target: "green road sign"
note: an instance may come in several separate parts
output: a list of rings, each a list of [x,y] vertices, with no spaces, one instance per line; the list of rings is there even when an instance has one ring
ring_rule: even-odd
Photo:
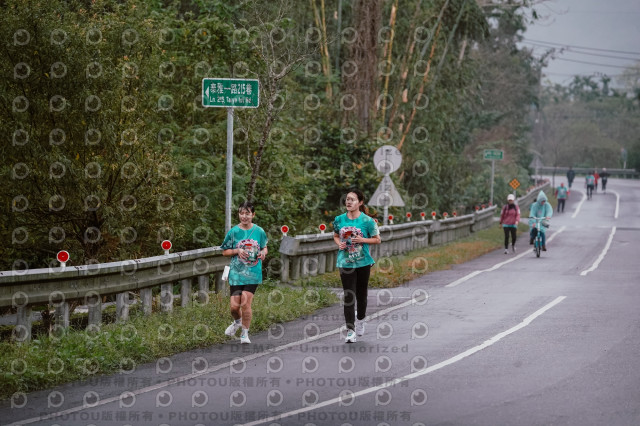
[[[486,160],[502,160],[503,158],[503,152],[502,150],[492,149],[485,149],[483,158]]]
[[[204,78],[202,81],[202,103],[203,107],[222,107],[245,108],[257,108],[259,105],[259,81],[256,79],[239,79],[217,78]]]

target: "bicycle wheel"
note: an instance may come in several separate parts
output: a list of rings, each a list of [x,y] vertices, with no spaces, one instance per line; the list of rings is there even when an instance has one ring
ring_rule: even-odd
[[[540,258],[541,248],[541,238],[539,237],[537,237],[535,243],[535,249],[536,257]]]

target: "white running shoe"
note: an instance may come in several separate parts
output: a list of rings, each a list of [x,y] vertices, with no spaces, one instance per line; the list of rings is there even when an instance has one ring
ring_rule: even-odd
[[[347,335],[345,341],[347,343],[355,343],[356,341],[356,334],[354,330],[350,330],[350,328],[347,332]]]
[[[364,335],[365,329],[365,321],[356,319],[355,322],[355,329],[357,336],[361,336]]]
[[[243,330],[240,337],[240,343],[243,344],[247,344],[251,343],[251,342],[248,335],[248,331]]]
[[[508,254],[508,249],[505,248],[504,250],[504,254]]]
[[[241,328],[241,323],[237,323],[234,321],[230,326],[229,325],[225,331],[225,335],[229,336],[233,336],[236,334],[237,330]]]
[[[516,253],[516,249],[515,245],[512,245],[512,252],[515,253]]]

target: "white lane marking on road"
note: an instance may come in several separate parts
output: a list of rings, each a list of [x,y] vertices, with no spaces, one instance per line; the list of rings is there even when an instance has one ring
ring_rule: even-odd
[[[599,256],[596,260],[591,267],[585,270],[580,273],[581,276],[586,276],[590,272],[594,271],[598,267],[600,263],[604,258],[611,245],[613,237],[616,231],[615,225],[611,230],[606,244]]]
[[[577,207],[576,206],[576,210],[574,213],[571,217],[573,219],[575,219],[579,212],[581,208],[587,197],[586,198],[586,193],[578,190],[574,190],[582,194],[582,198]]]
[[[124,398],[130,398],[131,394],[138,395],[161,389],[230,367],[238,363],[237,358],[232,360],[209,368],[200,372],[190,374],[178,377],[146,387],[131,391],[127,391],[118,396],[101,400],[89,407],[83,406],[77,406],[61,411],[27,419],[12,423],[6,426],[20,426],[54,418],[97,407],[119,401]],[[317,335],[249,355],[240,358],[246,362],[287,349],[327,337],[332,335],[341,333],[343,326]],[[419,295],[397,305],[378,311],[371,315],[366,316],[364,320],[374,320],[396,310],[415,304],[421,303],[428,299],[430,295],[425,291],[421,291]]]
[[[564,300],[567,296],[559,296],[553,301],[546,305],[527,317],[521,322],[515,326],[490,338],[481,344],[471,348],[459,354],[432,366],[401,377],[395,379],[378,386],[372,387],[358,391],[343,397],[339,397],[327,400],[314,405],[291,411],[267,418],[247,423],[241,426],[253,426],[269,422],[276,421],[303,413],[339,403],[345,399],[351,399],[377,391],[430,373],[457,362],[493,345],[509,335],[529,325],[535,319],[550,309]]]
[[[616,205],[614,213],[614,218],[617,219],[619,214],[620,196],[616,191],[609,191],[616,195]]]
[[[505,261],[499,263],[487,269],[481,270],[477,270],[451,283],[446,285],[445,287],[454,287],[465,282],[474,277],[484,272],[490,272],[495,270],[509,263],[519,259],[525,256],[530,255],[530,250],[526,250],[520,254]],[[564,231],[566,227],[563,226],[555,232],[548,238],[547,237],[547,242],[553,241],[554,237]]]

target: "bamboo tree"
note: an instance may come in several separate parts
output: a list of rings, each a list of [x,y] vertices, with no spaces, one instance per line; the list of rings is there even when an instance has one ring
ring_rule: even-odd
[[[399,104],[395,99],[400,98],[402,91],[405,86],[408,73],[408,64],[414,52],[416,43],[416,38],[414,33],[416,21],[420,13],[422,0],[417,3],[414,15],[412,15],[416,18],[411,21],[410,28],[408,32],[409,36],[407,39],[407,43],[400,68],[401,81],[394,97],[394,102],[389,118],[389,122],[388,127],[391,128],[395,114],[398,108]]]
[[[449,35],[435,75],[430,84],[430,88],[432,88],[443,64],[456,31],[464,12],[467,0],[465,0],[462,4],[459,12],[456,18],[456,21]],[[401,149],[405,139],[410,130],[414,118],[416,113],[416,106],[414,105],[409,121],[404,131],[400,142],[397,149]],[[424,91],[424,86],[427,81],[428,72],[429,72],[434,51],[433,47],[432,49],[428,65],[427,70],[421,84],[419,95],[422,95]],[[435,41],[434,46],[435,48]]]
[[[449,4],[449,0],[446,0],[441,9],[438,16],[437,23],[437,27],[435,33],[431,39],[433,43],[431,49],[427,63],[427,65],[421,84],[419,91],[419,96],[423,94],[424,86],[429,75],[430,70],[431,66],[431,62],[435,53],[437,43],[437,39],[441,28],[443,15],[446,9]],[[393,119],[395,116],[395,109],[390,118],[388,127],[392,129]],[[416,112],[416,107],[414,104],[411,117],[412,120]],[[398,148],[399,150],[402,146],[406,133],[405,133],[402,138],[401,142],[399,144]],[[425,43],[425,50],[428,45],[428,43]],[[406,75],[403,80],[406,81]]]
[[[435,53],[436,45],[436,41],[440,31],[442,24],[440,21],[435,33],[434,40],[429,56],[426,69],[419,89],[417,98],[424,94],[424,87],[430,72],[432,59]],[[407,134],[409,130],[411,124],[415,116],[417,108],[415,102],[414,103],[412,110],[409,121],[403,133],[403,135],[397,147],[400,150],[402,147]]]
[[[332,96],[331,74],[332,74],[329,50],[328,49],[327,34],[325,12],[325,4],[324,0],[320,0],[321,4],[321,8],[320,13],[316,4],[316,0],[311,0],[311,4],[313,9],[316,27],[321,31],[322,39],[320,49],[322,61],[322,65],[323,73],[327,80],[325,91],[327,99],[331,100]]]
[[[386,97],[388,93],[389,80],[389,76],[393,46],[393,42],[395,33],[396,11],[397,13],[398,0],[396,0],[392,7],[391,11],[390,22],[391,33],[390,38],[385,47],[385,51],[387,54],[386,73],[383,91],[382,103],[383,101],[382,110],[382,118],[381,120],[384,124],[386,112]]]

